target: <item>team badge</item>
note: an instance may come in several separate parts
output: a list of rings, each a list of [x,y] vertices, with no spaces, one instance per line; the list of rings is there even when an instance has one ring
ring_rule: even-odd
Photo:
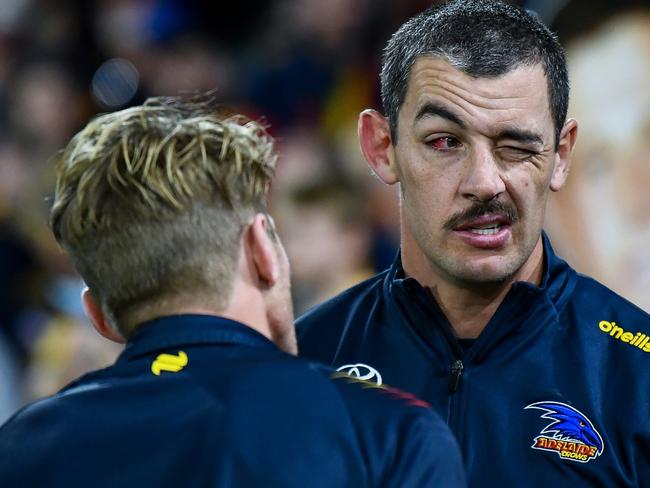
[[[604,449],[603,439],[592,423],[584,414],[573,407],[563,403],[551,401],[544,401],[530,404],[524,409],[537,409],[544,412],[540,417],[550,421],[534,439],[532,448],[544,451],[555,452],[560,458],[583,463],[587,463],[601,455]]]

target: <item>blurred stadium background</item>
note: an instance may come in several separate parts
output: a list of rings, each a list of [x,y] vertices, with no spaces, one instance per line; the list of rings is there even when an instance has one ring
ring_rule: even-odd
[[[82,372],[109,364],[120,350],[98,337],[84,319],[79,300],[82,284],[47,228],[48,196],[52,190],[51,157],[92,115],[141,103],[146,97],[216,89],[217,98],[253,118],[264,117],[276,137],[281,157],[271,203],[292,262],[296,313],[391,264],[398,240],[396,193],[372,178],[358,149],[355,117],[365,107],[380,108],[377,77],[380,51],[390,34],[407,18],[432,3],[419,0],[281,0],[227,2],[192,0],[0,0],[0,422],[26,401],[51,393]],[[573,84],[572,112],[582,123],[575,164],[568,188],[551,202],[547,228],[560,252],[582,271],[592,274],[650,311],[650,8],[646,1],[566,0],[532,0],[517,2],[536,13],[557,32],[568,50]]]

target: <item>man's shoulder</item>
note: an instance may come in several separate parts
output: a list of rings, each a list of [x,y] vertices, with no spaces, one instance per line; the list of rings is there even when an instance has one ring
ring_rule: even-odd
[[[396,486],[464,486],[464,476],[459,447],[449,428],[440,415],[433,411],[428,403],[414,395],[389,386],[351,376],[340,372],[330,372],[329,376],[346,407],[348,418],[364,445],[375,481],[372,485],[379,485],[388,480],[394,480]]]
[[[413,394],[391,387],[373,379],[364,379],[339,371],[335,371],[323,366],[319,366],[334,385],[336,389],[349,407],[352,413],[365,411],[364,407],[371,406],[373,411],[378,412],[380,418],[386,416],[403,415],[407,417],[413,415],[417,416],[423,415],[435,422],[444,423],[440,417],[432,411],[430,405]]]
[[[31,401],[16,411],[0,428],[4,429],[7,427],[14,428],[14,426],[40,429],[39,421],[49,422],[50,415],[65,415],[69,412],[70,402],[75,403],[78,394],[106,388],[108,384],[103,382],[103,378],[110,378],[115,366],[111,365],[104,368],[87,372],[64,386],[56,393]]]
[[[444,436],[451,435],[446,424],[440,416],[431,409],[431,405],[412,394],[384,384],[380,385],[373,381],[364,380],[341,372],[334,372],[330,374],[331,380],[347,406],[352,420],[357,423],[364,424],[376,433],[382,428],[386,428],[390,431],[405,433],[411,428],[414,422],[419,425],[426,424],[430,427],[432,433],[436,432]]]
[[[63,461],[62,456],[72,455],[74,439],[85,436],[94,429],[104,426],[104,422],[98,422],[104,410],[104,406],[95,402],[88,402],[82,393],[86,389],[94,389],[93,383],[84,381],[85,376],[76,380],[58,393],[30,402],[14,413],[0,428],[0,486],[12,486],[20,480],[22,484],[41,484],[35,481],[47,475],[31,468],[49,466]]]
[[[644,390],[649,385],[650,376],[638,373],[639,369],[647,371],[650,366],[647,356],[650,352],[650,315],[640,308],[595,279],[579,274],[568,306],[562,315],[565,323],[574,330],[574,337],[589,344],[589,352],[592,364],[605,368],[614,368],[619,371],[630,371],[630,380],[634,377],[634,383]]]
[[[573,301],[582,307],[599,310],[603,313],[608,313],[626,317],[644,322],[650,329],[650,314],[642,309],[638,306],[594,278],[583,274],[577,273],[576,285],[573,294]]]
[[[343,449],[349,462],[364,472],[370,486],[464,486],[464,475],[459,448],[456,441],[448,427],[439,415],[431,410],[428,404],[413,395],[382,385],[361,380],[336,371],[324,365],[298,358],[277,365],[284,373],[273,387],[274,392],[285,391],[287,395],[287,407],[273,415],[275,424],[302,431],[299,437],[304,441],[309,438],[310,449],[316,449],[325,456],[331,456],[331,452]],[[354,446],[348,453],[345,446]],[[291,390],[284,390],[286,384]]]
[[[378,429],[382,426],[389,427],[392,421],[395,427],[401,422],[406,422],[422,417],[424,422],[428,422],[447,433],[446,425],[440,416],[432,411],[429,404],[414,395],[389,386],[376,379],[365,380],[331,368],[320,363],[297,358],[294,362],[286,366],[301,371],[310,387],[319,392],[321,398],[333,396],[344,410],[352,422]]]

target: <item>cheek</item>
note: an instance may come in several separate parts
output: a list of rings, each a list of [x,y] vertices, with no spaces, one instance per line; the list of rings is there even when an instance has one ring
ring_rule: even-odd
[[[432,174],[430,171],[420,171],[405,175],[400,184],[402,204],[409,208],[413,209],[421,214],[421,218],[431,218],[437,213],[442,211],[449,203],[453,201],[453,193],[450,189],[449,182],[440,176]]]
[[[458,189],[460,177],[458,173],[459,169],[458,164],[450,164],[436,160],[421,151],[413,150],[400,154],[398,168],[401,186],[402,198],[420,206],[434,207],[438,208],[446,203],[451,204]]]
[[[549,191],[549,185],[550,175],[535,175],[527,171],[513,171],[504,177],[504,180],[508,194],[516,206],[521,215],[526,215],[543,214]]]

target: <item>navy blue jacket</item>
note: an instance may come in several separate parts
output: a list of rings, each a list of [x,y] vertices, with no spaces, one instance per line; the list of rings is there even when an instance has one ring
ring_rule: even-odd
[[[524,282],[514,283],[507,296],[474,344],[465,351],[432,296],[412,278],[405,278],[399,257],[390,269],[315,308],[298,320],[300,355],[358,374],[381,375],[382,381],[415,394],[427,401],[445,418],[460,443],[470,486],[600,486],[605,487],[650,486],[650,316],[592,279],[577,273],[556,255],[544,235],[544,276],[540,287]]]
[[[161,318],[140,327],[114,366],[84,376],[57,394],[22,409],[0,429],[0,487],[213,487],[271,487],[464,486],[462,465],[456,442],[443,420],[413,397],[385,388],[374,388],[346,377],[331,379],[332,371],[281,352],[271,341],[244,325],[222,318],[194,315]]]

